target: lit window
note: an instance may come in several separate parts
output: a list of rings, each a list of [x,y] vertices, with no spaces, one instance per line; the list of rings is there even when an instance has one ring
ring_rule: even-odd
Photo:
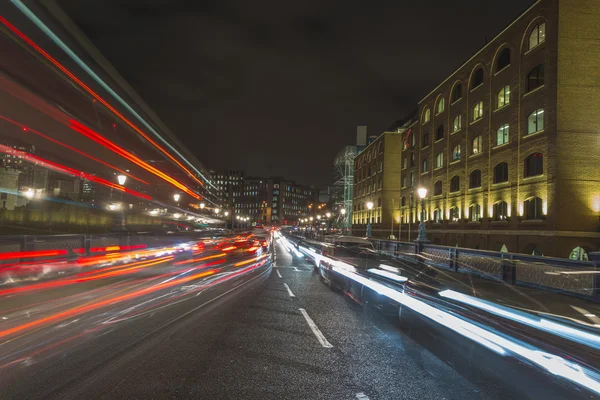
[[[451,178],[450,185],[450,191],[451,193],[460,191],[460,178],[459,176],[455,176]]]
[[[460,218],[460,211],[458,207],[454,206],[450,208],[450,220],[454,222],[458,222]]]
[[[509,104],[510,102],[510,86],[506,85],[508,86],[505,86],[501,89],[500,90],[497,95],[497,107],[498,109],[503,107]]]
[[[424,113],[423,120],[423,124],[424,124],[430,121],[431,113],[429,108],[427,108]]]
[[[529,115],[528,120],[528,127],[527,134],[535,133],[544,130],[544,109],[539,109],[534,111]]]
[[[454,87],[452,93],[452,103],[453,103],[461,99],[462,97],[462,85],[459,83],[457,83]]]
[[[544,65],[540,64],[530,71],[527,77],[527,91],[531,91],[535,89],[544,85]]]
[[[473,74],[472,78],[471,79],[471,90],[472,90],[483,84],[484,74],[483,70],[482,68],[478,68]]]
[[[410,185],[411,187],[414,186],[415,182],[415,177],[413,172],[411,172],[410,175]]]
[[[508,164],[505,162],[501,162],[494,167],[494,178],[493,182],[496,183],[508,182]]]
[[[473,116],[473,121],[476,121],[482,118],[483,116],[483,102],[479,101],[481,102],[478,102],[474,105],[472,110]]]
[[[509,142],[509,125],[507,124],[503,124],[497,131],[497,145],[501,145],[505,144]]]
[[[479,170],[476,170],[472,171],[469,177],[469,188],[476,188],[481,187],[481,171]]]
[[[503,49],[498,58],[496,71],[499,71],[509,66],[510,64],[510,55],[511,57],[510,49],[506,48],[504,49]]]
[[[507,219],[508,217],[508,206],[506,202],[502,201],[494,203],[493,208],[494,219],[497,221],[502,221]]]
[[[445,103],[444,98],[441,98],[438,103],[437,110],[437,112],[438,114],[443,112],[445,108]]]
[[[481,208],[479,204],[474,204],[469,207],[469,212],[470,220],[473,221],[479,221],[480,218],[481,220]]]
[[[482,136],[478,136],[474,138],[472,142],[472,153],[473,155],[480,154],[482,151]]]
[[[542,199],[538,197],[534,197],[529,199],[524,202],[525,219],[530,220],[541,219],[543,214],[542,205]]]
[[[527,177],[538,176],[543,174],[543,153],[533,153],[528,156],[525,160],[524,169],[524,176]]]
[[[436,156],[435,167],[436,168],[441,168],[443,165],[443,159],[444,161],[443,153],[441,152]]]
[[[460,130],[462,126],[461,115],[462,114],[459,114],[455,116],[453,120],[453,132],[456,132]]]
[[[434,191],[433,195],[435,196],[443,194],[442,193],[442,187],[443,189],[442,182],[440,181],[436,181],[434,185]]]
[[[534,27],[530,35],[529,40],[529,48],[530,50],[534,48],[545,41],[545,23],[540,23]]]
[[[455,161],[460,160],[461,152],[461,147],[460,145],[456,145],[453,150],[452,155],[452,160]]]
[[[422,165],[422,172],[427,172],[428,170],[428,160],[426,159],[424,159]]]

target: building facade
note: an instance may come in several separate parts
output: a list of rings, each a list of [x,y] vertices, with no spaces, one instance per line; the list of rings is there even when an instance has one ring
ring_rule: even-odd
[[[418,103],[418,121],[411,126],[401,157],[401,223],[412,230],[405,229],[401,239],[414,238],[421,211],[416,189],[426,187],[425,216],[429,240],[437,244],[564,257],[568,257],[575,248],[596,252],[600,247],[600,121],[600,31],[600,9],[594,0],[539,0]]]

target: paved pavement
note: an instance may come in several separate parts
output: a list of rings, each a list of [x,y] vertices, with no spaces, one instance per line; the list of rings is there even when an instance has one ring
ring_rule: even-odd
[[[382,318],[365,312],[349,298],[332,291],[320,282],[312,267],[303,260],[291,256],[283,246],[277,244],[274,268],[265,266],[224,282],[208,286],[163,307],[154,307],[151,313],[139,313],[134,317],[120,320],[108,329],[94,330],[89,322],[102,320],[107,314],[128,312],[144,303],[180,289],[172,288],[136,302],[94,311],[80,321],[71,320],[45,327],[22,338],[33,345],[43,341],[50,343],[41,354],[33,354],[15,363],[5,364],[0,370],[0,393],[2,398],[117,399],[170,399],[195,398],[270,399],[457,399],[566,398],[562,388],[541,380],[526,367],[512,362],[418,319],[403,329]],[[1,343],[0,360],[5,361],[13,339]],[[69,329],[69,335],[59,334]]]

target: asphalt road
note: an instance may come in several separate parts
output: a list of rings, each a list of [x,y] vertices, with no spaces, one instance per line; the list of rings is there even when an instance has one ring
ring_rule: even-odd
[[[9,336],[0,342],[0,397],[8,399],[42,398],[73,399],[170,399],[193,398],[269,399],[456,399],[569,398],[571,394],[526,366],[512,362],[417,318],[407,327],[399,327],[375,314],[367,313],[347,297],[332,291],[320,282],[312,267],[303,260],[291,256],[283,246],[277,244],[274,269],[270,264],[235,274],[204,277],[156,291],[34,329],[20,336]],[[130,283],[110,283],[89,293],[90,304],[102,303],[103,296],[120,296],[151,286],[151,278]]]

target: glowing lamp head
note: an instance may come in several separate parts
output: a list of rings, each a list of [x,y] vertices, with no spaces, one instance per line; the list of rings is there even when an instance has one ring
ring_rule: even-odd
[[[179,201],[181,197],[180,194],[174,194],[173,197],[174,201],[177,202]]]
[[[320,220],[321,218],[321,216],[319,215],[317,215],[317,219]]]
[[[214,210],[215,214],[218,214],[220,210],[219,208],[215,208]]]
[[[327,212],[326,215],[327,218],[330,218],[331,217],[331,213]]]
[[[374,205],[373,202],[370,201],[366,203],[366,206],[368,210],[371,210],[372,209]]]
[[[427,193],[427,189],[422,187],[419,187],[417,191],[420,199],[424,199],[426,197]]]
[[[199,207],[201,208],[199,209],[204,209],[205,207],[205,203],[200,203]]]
[[[341,214],[344,215],[346,214],[346,209],[342,208],[340,211]]]
[[[224,213],[225,216],[228,216],[229,214],[228,210],[227,212],[226,210]]]
[[[127,179],[127,176],[123,175],[118,175],[117,178],[119,185],[123,186],[125,183]]]
[[[313,221],[313,217],[310,217],[309,220],[312,221]]]

